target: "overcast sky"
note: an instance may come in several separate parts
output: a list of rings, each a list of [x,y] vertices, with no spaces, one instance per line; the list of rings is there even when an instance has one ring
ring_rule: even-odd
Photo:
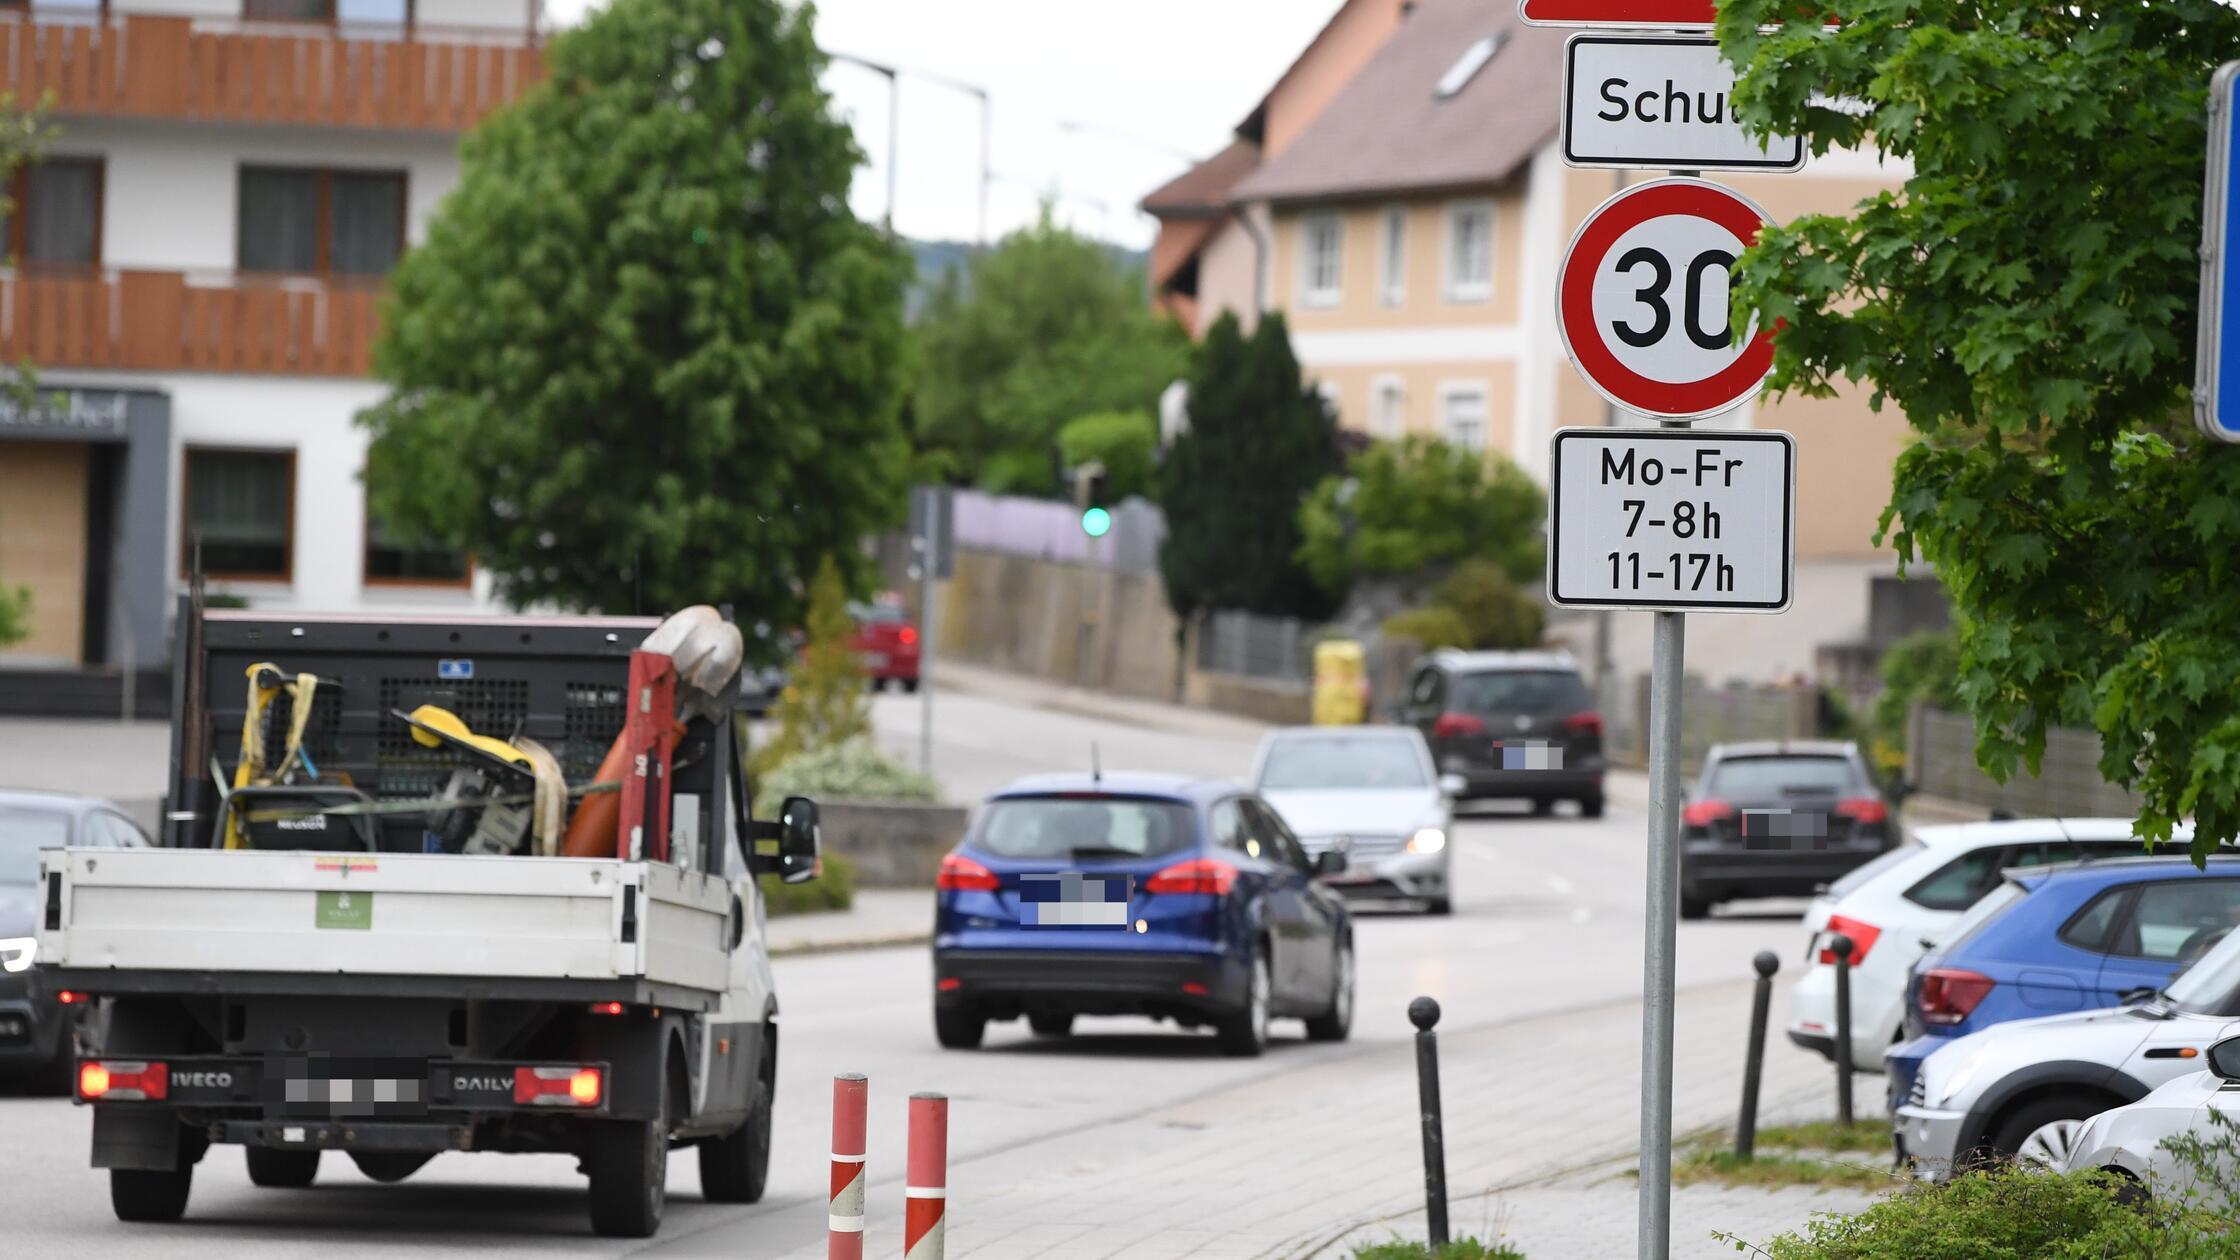
[[[1040,197],[1055,191],[1060,219],[1079,230],[1138,247],[1149,244],[1154,224],[1134,208],[1142,196],[1184,168],[1186,154],[1201,158],[1216,150],[1337,7],[1340,0],[1131,0],[1125,4],[1091,4],[1075,0],[822,0],[816,29],[823,48],[903,68],[897,227],[913,238],[971,239],[977,230],[980,124],[977,98],[906,74],[912,68],[982,86],[991,94],[993,112],[990,229],[995,236],[1032,220]],[[836,62],[825,82],[871,160],[857,178],[852,200],[859,215],[874,220],[885,214],[889,128],[886,80],[872,71]],[[546,10],[556,23],[573,23],[603,0],[547,0]]]

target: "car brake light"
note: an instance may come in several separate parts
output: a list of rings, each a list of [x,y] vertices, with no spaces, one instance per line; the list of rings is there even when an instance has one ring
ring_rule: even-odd
[[[1682,812],[1683,825],[1694,827],[1709,827],[1712,823],[1734,817],[1737,811],[1731,803],[1713,799],[1688,804]]]
[[[1434,738],[1451,738],[1484,734],[1488,728],[1483,720],[1472,715],[1457,713],[1443,713],[1435,721],[1433,731]]]
[[[915,627],[905,625],[899,629],[898,636],[900,643],[904,646],[915,646],[918,640],[918,633]]]
[[[164,1100],[168,1095],[168,1068],[164,1062],[103,1060],[81,1062],[77,1078],[77,1095],[83,1101]]]
[[[515,1104],[596,1107],[602,1096],[602,1073],[595,1067],[556,1066],[538,1067],[523,1066],[515,1069],[513,1093]]]
[[[1888,812],[1886,803],[1879,799],[1871,798],[1848,798],[1839,801],[1833,809],[1837,816],[1852,819],[1860,823],[1882,823],[1886,821]]]
[[[1959,1024],[1967,1018],[1995,986],[1996,981],[1979,973],[1962,969],[1932,968],[1922,975],[1918,995],[1923,1021],[1929,1025],[1947,1026]]]
[[[1825,929],[1824,941],[1835,935],[1842,935],[1849,938],[1854,945],[1849,964],[1855,968],[1862,963],[1880,934],[1880,928],[1842,915],[1832,915]],[[1819,963],[1834,966],[1836,959],[1833,949],[1823,945],[1818,954]]]
[[[1562,721],[1563,728],[1569,733],[1601,735],[1603,731],[1603,722],[1599,713],[1590,711],[1571,715]]]
[[[950,853],[943,858],[936,882],[937,890],[958,891],[996,891],[999,887],[999,879],[985,866],[960,854]]]
[[[1191,893],[1226,895],[1233,888],[1237,873],[1236,868],[1224,862],[1212,859],[1194,859],[1172,865],[1155,873],[1144,884],[1144,892],[1158,894]]]

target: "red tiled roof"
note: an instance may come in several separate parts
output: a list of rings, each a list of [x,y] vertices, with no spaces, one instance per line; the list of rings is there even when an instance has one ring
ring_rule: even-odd
[[[1236,200],[1305,201],[1497,183],[1509,177],[1558,132],[1564,31],[1524,26],[1514,0],[1422,0],[1382,49],[1291,146],[1238,183],[1231,193]],[[1500,32],[1505,38],[1497,53],[1454,96],[1438,98],[1433,87],[1475,42]]]
[[[1225,211],[1230,202],[1229,193],[1238,181],[1251,173],[1259,161],[1259,145],[1239,138],[1211,157],[1199,163],[1146,196],[1141,203],[1142,210],[1156,216],[1190,217],[1216,215]]]

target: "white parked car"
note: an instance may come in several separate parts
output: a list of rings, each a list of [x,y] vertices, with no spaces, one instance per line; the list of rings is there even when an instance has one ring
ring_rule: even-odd
[[[1944,1176],[1956,1162],[1983,1153],[2046,1167],[2066,1163],[2088,1120],[2104,1111],[2139,1101],[2171,1081],[2200,1072],[2213,1045],[2240,1034],[2240,932],[2232,932],[2152,999],[2137,1004],[2003,1023],[1954,1040],[1925,1059],[1912,1091],[1893,1119],[1898,1154],[1928,1180]]]
[[[1430,914],[1448,914],[1452,904],[1451,841],[1452,782],[1441,781],[1423,736],[1410,726],[1310,726],[1277,729],[1262,740],[1251,779],[1255,791],[1281,815],[1311,857],[1332,848],[1347,855],[1344,872],[1321,877],[1347,899],[1414,901]]]
[[[1812,901],[1803,921],[1808,933],[1805,971],[1791,991],[1787,1036],[1794,1044],[1834,1057],[1834,955],[1828,948],[1828,937],[1840,932],[1853,940],[1851,989],[1852,1061],[1858,1070],[1880,1071],[1883,1052],[1899,1040],[1909,973],[1931,943],[1940,940],[1970,907],[1999,884],[2004,869],[2141,853],[2130,820],[2041,818],[1918,827],[1905,843],[1839,879]],[[2181,852],[2190,840],[2190,830],[2181,828],[2166,851]]]
[[[2136,1102],[2106,1111],[2081,1124],[2061,1168],[2065,1171],[2105,1170],[2124,1174],[2158,1197],[2182,1202],[2198,1185],[2198,1169],[2175,1156],[2164,1144],[2175,1135],[2188,1134],[2213,1145],[2229,1130],[2211,1119],[2214,1112],[2232,1126],[2240,1126],[2240,1036],[2215,1044],[2205,1056],[2209,1069],[2173,1079]]]

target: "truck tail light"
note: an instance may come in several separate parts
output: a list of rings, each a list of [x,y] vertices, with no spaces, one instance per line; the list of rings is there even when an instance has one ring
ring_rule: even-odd
[[[593,1067],[558,1066],[538,1067],[523,1066],[515,1069],[514,1084],[514,1100],[516,1104],[591,1107],[598,1105],[603,1095],[603,1081],[600,1069]]]
[[[589,1013],[597,1015],[612,1016],[620,1016],[626,1013],[626,1007],[623,1002],[611,1001],[596,1002],[589,1005]]]
[[[1888,810],[1885,802],[1875,797],[1841,799],[1834,808],[1834,813],[1838,816],[1866,824],[1878,824],[1887,821]]]
[[[1714,823],[1735,817],[1737,812],[1735,806],[1725,801],[1714,799],[1691,803],[1682,812],[1682,823],[1691,827],[1708,827]]]
[[[1468,714],[1454,713],[1443,713],[1436,719],[1433,729],[1434,738],[1443,739],[1485,734],[1488,728],[1482,719]]]
[[[168,1068],[164,1062],[108,1060],[88,1060],[80,1064],[76,1082],[78,1098],[82,1101],[161,1101],[168,1097]]]
[[[1879,938],[1880,928],[1844,915],[1832,915],[1824,931],[1823,942],[1835,935],[1847,936],[1854,943],[1849,965],[1855,968],[1864,962],[1874,942]],[[1823,944],[1818,954],[1819,963],[1834,966],[1836,957],[1832,949]]]
[[[1233,888],[1237,874],[1236,868],[1218,860],[1200,858],[1177,863],[1155,873],[1144,884],[1144,892],[1156,894],[1190,893],[1225,895]]]
[[[1994,980],[1979,973],[1963,969],[1939,967],[1925,972],[1921,979],[1918,996],[1924,1024],[1950,1027],[1963,1022],[1996,985]]]
[[[952,891],[996,891],[999,886],[998,878],[985,866],[958,853],[950,853],[943,858],[936,880],[937,890]]]

